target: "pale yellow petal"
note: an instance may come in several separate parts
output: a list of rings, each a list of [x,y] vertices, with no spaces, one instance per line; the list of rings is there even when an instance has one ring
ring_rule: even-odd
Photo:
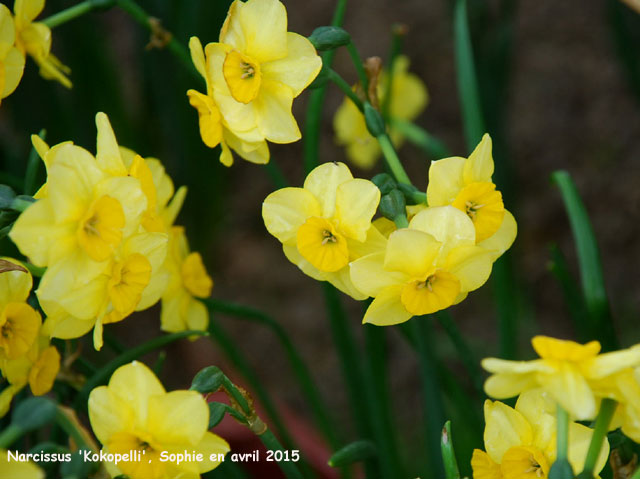
[[[10,95],[17,87],[22,77],[25,63],[25,57],[17,48],[13,47],[8,52],[4,60],[4,85],[0,93],[0,98],[4,98]]]
[[[640,366],[640,348],[637,347],[601,354],[588,361],[584,366],[584,370],[589,379],[596,379],[603,378],[627,368]]]
[[[400,54],[395,61],[393,70],[392,92],[390,108],[390,113],[393,118],[412,120],[416,117],[423,111],[427,104],[429,99],[427,89],[423,81],[417,76],[408,72],[409,60],[406,56]]]
[[[593,429],[587,427],[581,424],[571,422],[569,426],[568,455],[569,462],[571,463],[572,467],[575,472],[582,471],[587,453],[593,433]],[[593,471],[596,477],[605,465],[609,456],[610,448],[608,439],[605,438]]]
[[[181,186],[177,191],[167,206],[162,213],[162,217],[164,221],[167,226],[172,226],[176,219],[181,209],[185,199],[188,191],[186,186]]]
[[[442,251],[442,255],[446,256],[451,249],[460,246],[469,246],[475,244],[475,228],[470,218],[463,212],[451,206],[442,206],[440,207],[430,207],[423,210],[416,214],[410,223],[410,228],[422,231],[432,235],[435,239],[443,244]]]
[[[209,323],[209,314],[205,305],[197,299],[191,298],[188,305],[186,316],[186,326],[191,330],[206,331]]]
[[[4,59],[9,51],[15,43],[16,33],[13,18],[9,9],[4,4],[0,4],[0,60]]]
[[[492,154],[492,141],[490,136],[485,133],[480,143],[478,144],[465,163],[463,173],[463,179],[465,184],[476,182],[491,182],[491,178],[494,170],[494,164]]]
[[[209,458],[212,457],[218,458],[220,454],[225,455],[230,451],[230,446],[224,439],[210,432],[206,432],[200,442],[193,449],[199,453],[202,453],[205,460],[201,462],[198,462],[199,472],[204,473],[213,469],[219,465],[219,461],[210,461]]]
[[[484,437],[485,447],[488,454],[494,462],[500,463],[505,452],[512,447],[532,444],[533,436],[531,426],[524,416],[514,409],[498,401],[491,401],[487,400],[484,405],[485,425]]]
[[[379,230],[373,225],[367,230],[365,242],[353,240],[348,238],[347,242],[349,250],[349,256],[351,262],[363,256],[379,252],[383,252],[386,248],[387,240]]]
[[[121,158],[118,144],[113,130],[106,114],[100,112],[96,114],[95,120],[97,129],[97,149],[96,158],[98,166],[104,171],[109,174],[117,176],[127,176],[127,170]]]
[[[231,13],[230,23],[239,22],[244,39],[244,49],[244,53],[261,63],[265,63],[285,57],[287,53],[287,13],[283,4],[277,0],[252,0],[248,2],[235,2],[235,12]],[[220,41],[224,43],[229,41],[226,35],[221,35]],[[228,27],[233,31],[236,27]]]
[[[319,72],[322,66],[322,60],[317,54],[315,49],[308,39],[296,33],[287,32],[287,56],[283,58],[270,62],[261,65],[262,74],[265,79],[275,81],[288,86],[293,90],[294,97],[296,97],[312,82]]]
[[[3,479],[45,479],[45,472],[34,463],[30,461],[23,461],[9,460],[7,451],[3,449],[0,449],[0,469],[2,472]]]
[[[367,298],[369,296],[359,290],[354,284],[351,279],[349,266],[348,265],[335,272],[329,273],[325,273],[326,280],[339,290],[357,301],[361,301]]]
[[[149,400],[151,397],[165,394],[164,388],[158,379],[148,367],[139,361],[135,361],[119,368],[114,372],[108,384],[110,392],[130,406],[135,413],[137,425],[147,427],[147,420]]]
[[[317,269],[300,254],[295,245],[291,245],[283,244],[283,251],[287,259],[294,264],[305,274],[319,281],[325,281],[327,274]]]
[[[491,252],[477,246],[460,246],[450,250],[446,260],[444,269],[450,272],[456,276],[460,282],[461,291],[466,292],[475,290],[482,286],[488,279],[491,273],[493,264]]]
[[[101,386],[92,390],[89,396],[88,403],[88,409],[89,417],[92,429],[97,438],[103,443],[108,442],[112,435],[119,432],[125,431],[133,426],[133,420],[134,414],[130,406],[116,395],[112,394],[107,386]]]
[[[301,139],[301,133],[292,112],[292,105],[294,96],[293,91],[290,87],[274,81],[267,81],[263,79],[258,97],[254,101],[256,118],[258,127],[262,135],[268,140],[274,143],[291,143]]]
[[[365,241],[369,229],[371,225],[371,220],[377,209],[380,199],[380,191],[372,182],[362,179],[353,179],[345,182],[339,185],[336,192],[335,209],[335,216],[338,222],[338,229],[348,237],[352,238],[359,241]]]
[[[380,291],[368,308],[363,319],[363,323],[368,323],[380,326],[389,326],[405,322],[411,318],[412,314],[407,311],[403,305],[400,298],[403,285],[387,287]]]
[[[203,396],[195,391],[178,390],[162,395],[149,397],[147,422],[149,432],[160,444],[172,444],[195,445],[199,443],[207,429],[209,418],[209,410]]]
[[[547,392],[541,389],[534,389],[523,392],[518,398],[515,409],[523,415],[531,425],[533,433],[533,445],[545,453],[552,451],[555,453],[556,421],[555,417],[556,413],[556,402]]]
[[[192,61],[194,65],[197,70],[205,79],[207,78],[206,69],[206,63],[204,50],[201,42],[198,37],[192,36],[190,39],[188,44]]]
[[[270,156],[269,149],[266,141],[262,140],[257,142],[248,142],[243,140],[228,130],[225,130],[224,135],[225,140],[229,147],[233,149],[238,155],[247,161],[257,164],[265,164],[269,162]],[[225,162],[221,160],[227,167]],[[223,144],[223,150],[225,147]]]
[[[381,251],[360,258],[350,264],[350,269],[351,279],[356,288],[368,296],[375,297],[383,290],[391,286],[402,286],[409,278],[403,273],[385,271],[384,266],[385,251]]]
[[[53,338],[68,339],[73,339],[86,335],[94,326],[95,322],[93,318],[88,320],[82,320],[65,313],[54,316],[48,316],[43,326],[43,331]],[[47,307],[43,306],[43,310],[47,311]],[[46,302],[41,300],[41,304]]]
[[[589,420],[594,419],[597,413],[596,406],[596,402],[593,393],[584,377],[578,372],[574,366],[565,362],[558,363],[558,369],[554,374],[545,375],[544,379],[540,379],[542,387],[548,391],[555,399],[564,408],[578,420]]]
[[[265,225],[270,234],[274,236],[283,243],[295,242],[297,230],[309,217],[321,215],[321,209],[320,205],[312,193],[302,188],[288,187],[276,191],[272,193],[263,201],[262,214]]]
[[[20,20],[31,21],[35,19],[42,11],[45,4],[45,0],[16,0],[14,6],[14,10],[16,17],[20,17]]]
[[[12,271],[8,271],[0,273],[0,311],[10,302],[20,303],[26,301],[29,295],[33,283],[31,274],[26,269],[23,271],[18,270]],[[23,268],[25,267],[19,261],[5,257],[1,259],[7,261]]]
[[[466,159],[459,157],[451,157],[440,160],[431,162],[428,174],[429,178],[426,194],[427,194],[427,201],[430,206],[441,206],[451,204],[455,199],[464,186],[462,176]]]
[[[306,178],[304,184],[304,189],[312,193],[320,203],[322,217],[327,218],[333,217],[335,213],[336,197],[338,187],[343,183],[353,179],[353,177],[349,169],[344,163],[338,162],[329,162],[321,165],[312,170]]]
[[[140,181],[136,178],[127,176],[115,177],[108,178],[96,185],[95,190],[95,197],[99,198],[104,195],[109,196],[118,200],[123,210],[125,221],[125,225],[122,231],[123,237],[127,237],[137,231],[139,227],[142,214],[147,210],[147,199],[141,187]]]
[[[412,278],[419,279],[424,279],[433,272],[435,265],[435,261],[442,245],[432,235],[416,229],[399,229],[390,234],[387,245],[384,263],[384,269],[388,271],[401,272]]]
[[[503,220],[499,229],[490,237],[478,243],[481,247],[492,252],[492,260],[494,261],[498,259],[505,251],[511,247],[517,235],[517,224],[515,219],[509,211],[505,210]]]

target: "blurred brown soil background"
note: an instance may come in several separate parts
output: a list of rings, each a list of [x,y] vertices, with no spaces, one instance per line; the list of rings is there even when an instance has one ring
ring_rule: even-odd
[[[573,239],[559,193],[550,181],[550,173],[560,168],[570,171],[584,200],[599,241],[616,329],[624,346],[640,341],[640,272],[640,104],[628,82],[607,23],[608,2],[538,0],[518,3],[514,19],[510,83],[503,93],[505,113],[505,153],[512,175],[508,187],[514,194],[506,207],[514,212],[520,231],[513,249],[513,262],[521,293],[518,297],[518,351],[521,358],[531,357],[530,336],[539,333],[574,339],[575,333],[558,283],[548,269],[550,243],[558,244],[577,275]],[[343,421],[349,417],[347,396],[332,341],[321,286],[286,261],[279,243],[266,232],[261,217],[261,202],[274,189],[265,170],[238,159],[230,170],[216,165],[217,156],[198,141],[196,112],[188,105],[184,87],[201,87],[178,71],[181,67],[167,52],[143,52],[146,33],[117,10],[76,20],[73,35],[64,26],[54,31],[54,53],[74,70],[75,90],[69,93],[38,78],[35,66],[30,63],[19,91],[0,109],[0,139],[3,151],[13,152],[5,161],[25,161],[29,146],[26,133],[49,128],[51,143],[72,139],[94,151],[93,115],[100,109],[110,115],[120,142],[163,160],[177,184],[189,184],[190,198],[180,218],[194,247],[201,250],[215,283],[214,297],[264,310],[284,326],[303,355],[335,415]],[[416,0],[363,0],[349,2],[345,24],[363,56],[387,56],[392,22],[409,26],[404,51],[411,59],[411,70],[426,82],[432,100],[416,122],[444,141],[455,155],[466,156],[455,74],[449,2]],[[272,333],[258,325],[223,316],[211,318],[227,329],[277,401],[305,416],[310,416],[281,348]],[[389,366],[394,409],[406,443],[417,434],[420,389],[414,353],[395,330],[389,330]],[[490,282],[450,312],[479,358],[498,354],[497,316]],[[194,1],[182,2],[140,2],[184,42],[192,31],[205,42],[216,40],[220,17],[209,22]],[[225,357],[205,340],[171,347],[163,376],[169,387],[186,387],[195,372],[208,364],[229,365]],[[330,23],[334,0],[309,1],[287,1],[290,30],[307,35],[317,26]],[[333,143],[332,117],[343,96],[330,85],[324,111],[321,150],[321,161],[346,161],[343,151]],[[157,309],[112,327],[127,345],[158,334]],[[271,146],[272,158],[282,168],[292,185],[302,185],[302,143]],[[416,186],[425,188],[429,159],[408,143],[399,153]],[[444,332],[437,328],[437,353],[467,383],[465,372]],[[338,53],[334,68],[352,83],[356,75],[344,50]],[[78,34],[92,35],[101,42],[105,57],[97,60]],[[358,332],[363,306],[345,297],[353,328]],[[296,116],[302,128],[308,93],[304,93],[295,103]],[[50,14],[71,3],[51,0],[46,9]],[[102,93],[116,90],[120,107],[102,98]],[[83,60],[110,63],[91,69],[82,67]],[[488,2],[489,17],[498,15],[499,2]],[[227,5],[217,1],[208,7],[224,13]],[[25,167],[12,163],[10,167],[19,173]],[[184,7],[191,16],[175,16]],[[190,29],[190,19],[198,19],[197,28]],[[374,173],[358,171],[359,176],[370,177]],[[499,162],[495,169],[508,168]]]

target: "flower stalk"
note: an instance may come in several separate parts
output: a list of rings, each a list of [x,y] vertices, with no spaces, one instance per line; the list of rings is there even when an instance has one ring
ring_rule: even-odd
[[[583,470],[577,477],[579,479],[592,479],[594,476],[594,471],[596,463],[601,451],[604,440],[606,438],[612,418],[618,405],[617,401],[609,398],[604,398],[601,403],[599,412],[596,420],[593,435],[587,453]]]

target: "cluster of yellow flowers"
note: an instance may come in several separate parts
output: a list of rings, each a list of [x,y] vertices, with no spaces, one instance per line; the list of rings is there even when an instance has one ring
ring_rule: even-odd
[[[112,478],[123,474],[131,478],[150,479],[177,478],[199,478],[201,474],[218,467],[221,458],[230,450],[228,443],[218,436],[208,431],[209,417],[209,408],[203,396],[195,391],[178,390],[167,393],[153,372],[140,362],[133,362],[117,369],[112,375],[108,385],[96,388],[91,392],[88,405],[90,422],[95,435],[101,441],[105,454],[128,454],[132,451],[138,451],[142,460],[130,460],[117,463],[106,462],[105,466]],[[178,462],[170,457],[186,451],[193,455],[201,454],[201,460]]]
[[[96,119],[98,132],[96,156],[68,141],[49,148],[38,136],[32,136],[34,146],[47,167],[47,182],[34,196],[37,200],[20,215],[10,233],[10,237],[24,255],[35,265],[47,268],[36,292],[40,305],[47,316],[43,328],[48,336],[66,339],[80,337],[94,328],[94,347],[101,349],[103,325],[123,320],[133,312],[148,308],[163,298],[162,328],[168,331],[183,330],[187,328],[206,329],[209,316],[204,306],[193,297],[208,297],[213,286],[198,254],[189,252],[183,228],[172,226],[187,192],[183,187],[174,194],[173,184],[158,159],[144,158],[119,146],[106,115],[98,112]]]
[[[556,408],[561,407],[567,411],[572,421],[592,420],[596,417],[599,406],[604,399],[614,400],[617,404],[609,430],[620,428],[624,434],[636,442],[640,441],[640,344],[624,350],[600,354],[600,345],[596,340],[583,345],[573,342],[541,336],[532,339],[533,347],[540,358],[532,361],[510,361],[493,358],[484,359],[482,366],[492,374],[485,384],[486,393],[493,398],[504,399],[519,395],[515,410],[499,402],[486,401],[485,406],[486,427],[484,436],[486,453],[475,449],[472,462],[475,479],[494,479],[522,477],[546,477],[550,466],[556,458]],[[574,471],[579,472],[584,465],[593,430],[575,422],[570,422],[568,459]],[[603,468],[610,448],[606,440],[593,470],[596,474]]]
[[[49,345],[49,337],[42,331],[42,317],[27,301],[32,288],[32,276],[19,261],[4,257],[1,261],[3,272],[0,273],[0,371],[9,384],[0,394],[0,418],[7,413],[12,399],[18,392],[28,384],[34,395],[43,395],[51,389],[60,367],[60,356],[56,348]]]
[[[25,55],[31,56],[40,68],[40,73],[44,78],[56,80],[69,89],[72,85],[66,74],[71,71],[59,61],[51,52],[51,29],[44,24],[33,20],[43,11],[45,0],[16,0],[14,7],[14,17],[5,5],[0,4],[0,99],[7,97],[15,90],[21,80],[25,63]]]
[[[234,162],[231,150],[247,161],[264,164],[269,161],[268,141],[275,143],[291,143],[300,139],[301,133],[291,111],[293,100],[314,80],[323,65],[311,42],[301,35],[287,31],[287,15],[284,5],[278,0],[250,0],[246,2],[235,0],[231,6],[217,43],[209,43],[204,50],[199,39],[193,36],[189,43],[193,64],[206,81],[206,94],[193,90],[188,91],[190,104],[198,111],[200,131],[203,142],[211,148],[221,145],[220,161],[228,167]]]
[[[362,179],[354,179],[347,166],[341,163],[328,163],[318,167],[307,176],[303,188],[284,188],[269,195],[263,203],[263,217],[267,230],[282,243],[285,256],[306,274],[317,280],[328,281],[337,288],[356,299],[374,298],[365,315],[363,322],[379,325],[390,325],[404,322],[414,316],[433,313],[460,302],[472,291],[483,285],[489,277],[493,263],[514,241],[517,228],[514,218],[504,207],[502,198],[491,179],[494,169],[490,136],[486,135],[468,159],[453,157],[433,162],[430,168],[426,204],[408,207],[409,227],[396,229],[394,224],[384,218],[373,221],[380,199],[380,191],[372,182]]]
[[[420,78],[408,72],[409,64],[409,58],[402,55],[394,60],[391,74],[384,69],[381,73],[377,89],[378,104],[383,105],[389,100],[388,112],[391,119],[398,120],[412,121],[426,108],[429,98],[427,88]],[[368,131],[364,116],[353,102],[346,97],[336,112],[333,122],[337,143],[345,147],[348,159],[355,165],[364,169],[372,169],[382,152],[377,141]],[[405,140],[402,134],[391,124],[389,128],[389,135],[394,145],[399,148]]]

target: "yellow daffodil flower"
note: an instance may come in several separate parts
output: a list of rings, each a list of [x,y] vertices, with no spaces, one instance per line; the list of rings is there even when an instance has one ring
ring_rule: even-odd
[[[492,142],[489,135],[485,134],[480,143],[468,158],[452,157],[432,162],[429,171],[429,181],[427,189],[427,201],[430,206],[452,205],[469,216],[475,226],[477,244],[493,251],[495,260],[512,245],[517,233],[517,225],[512,215],[504,207],[502,196],[492,181],[494,166],[492,155]]]
[[[61,63],[51,52],[51,29],[43,23],[32,21],[43,11],[45,4],[45,0],[16,0],[14,5],[16,36],[17,36],[16,46],[22,53],[31,56],[40,68],[40,73],[43,78],[57,81],[67,88],[71,88],[72,84],[66,75],[70,74],[70,69]]]
[[[188,330],[206,330],[209,322],[209,316],[207,308],[196,298],[206,298],[210,296],[213,285],[213,281],[207,273],[199,253],[190,251],[183,227],[174,226],[171,230],[168,255],[164,267],[168,270],[170,277],[169,283],[162,297],[161,327],[163,331],[174,332]]]
[[[207,70],[213,89],[213,98],[227,126],[234,132],[248,132],[257,127],[261,138],[276,143],[289,143],[299,140],[301,136],[297,123],[291,112],[293,100],[315,79],[323,64],[310,41],[301,35],[287,31],[287,11],[279,0],[249,0],[245,2],[235,0],[232,4],[220,33],[219,43],[211,43],[206,46]]]
[[[345,293],[360,300],[366,297],[354,287],[349,276],[349,263],[384,246],[384,237],[370,223],[380,200],[380,190],[368,180],[354,178],[346,165],[342,163],[325,163],[312,171],[307,177],[302,188],[284,188],[270,194],[263,203],[262,214],[267,230],[282,243],[285,256],[306,274],[319,281],[328,281]]]
[[[0,359],[16,359],[25,355],[36,341],[42,320],[40,314],[26,303],[32,287],[32,276],[20,263],[9,258],[3,258],[3,261],[16,265],[16,270],[0,272]]]
[[[182,390],[167,392],[151,370],[138,361],[117,368],[107,385],[96,388],[90,394],[88,404],[89,418],[94,432],[106,453],[128,453],[132,450],[141,453],[142,461],[124,461],[106,465],[113,477],[124,474],[133,479],[158,479],[199,478],[200,474],[211,470],[219,465],[219,455],[224,455],[231,449],[225,440],[208,431],[209,409],[204,398],[198,392]],[[202,461],[189,461],[178,464],[174,461],[161,461],[161,454],[184,453],[202,454]]]
[[[0,359],[0,369],[9,384],[0,394],[0,418],[8,411],[12,398],[26,386],[29,385],[32,394],[36,396],[43,395],[49,392],[53,386],[55,380],[60,368],[60,355],[56,348],[50,344],[49,337],[40,332],[38,336],[27,353],[16,359]]]
[[[556,433],[555,404],[546,393],[539,390],[531,390],[520,396],[514,409],[500,402],[485,401],[484,412],[486,424],[484,434],[485,452],[478,449],[474,450],[472,459],[473,479],[538,479],[548,477],[549,470],[556,457]],[[572,421],[569,425],[568,459],[575,473],[582,471],[593,431],[587,427]],[[597,474],[605,465],[610,450],[606,438],[594,470]]]
[[[16,461],[14,460],[10,461],[8,457],[8,451],[0,448],[0,469],[2,472],[4,479],[45,479],[45,472],[32,462],[30,461]]]
[[[231,150],[247,161],[258,164],[266,164],[269,160],[269,151],[266,141],[256,125],[246,128],[231,128],[221,114],[216,102],[214,94],[213,81],[211,76],[212,68],[210,55],[206,56],[201,43],[197,37],[191,37],[189,44],[192,60],[196,68],[205,80],[207,87],[207,95],[192,89],[187,92],[190,104],[198,111],[200,132],[203,143],[211,148],[221,145],[220,161],[226,166],[231,166],[233,162],[233,156]]]
[[[371,169],[381,154],[381,150],[376,139],[368,131],[363,114],[358,109],[350,99],[346,97],[336,112],[333,122],[337,143],[345,147],[348,159],[355,165],[364,169]],[[414,74],[408,73],[409,59],[405,56],[399,56],[394,63],[392,76],[391,91],[391,98],[389,106],[389,114],[391,118],[401,120],[412,121],[424,110],[428,103],[429,98],[427,89],[423,82]],[[380,105],[384,103],[389,80],[389,74],[383,70],[377,91]],[[389,134],[394,145],[398,148],[402,145],[404,138],[398,131],[390,127]]]
[[[600,354],[600,343],[593,341],[583,345],[573,342],[541,336],[537,336],[532,339],[533,348],[541,358],[530,361],[511,361],[494,358],[483,359],[482,367],[492,374],[485,383],[485,390],[489,396],[500,399],[512,397],[534,388],[542,388],[577,420],[590,420],[596,417],[598,402],[604,397],[620,398],[615,393],[615,379],[625,379],[617,374],[628,372],[634,373],[632,368],[640,366],[640,346],[625,350]]]
[[[475,245],[475,231],[471,220],[463,213],[451,206],[427,208],[415,215],[407,228],[396,230],[390,234],[386,248],[357,260],[351,264],[351,278],[355,286],[365,294],[374,298],[364,317],[363,322],[383,326],[397,324],[408,320],[413,316],[430,314],[458,303],[464,299],[468,293],[480,287],[488,280],[492,267],[492,252]]]
[[[0,4],[0,100],[10,95],[17,87],[22,77],[25,61],[24,55],[20,51],[15,45],[16,35],[14,21],[10,11],[6,6]]]

